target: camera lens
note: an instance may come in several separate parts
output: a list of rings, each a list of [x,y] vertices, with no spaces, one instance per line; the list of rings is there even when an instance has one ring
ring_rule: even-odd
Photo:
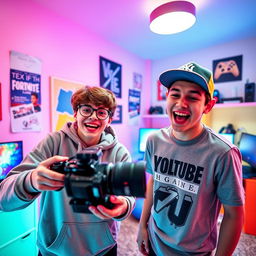
[[[124,162],[120,162],[115,164],[110,167],[109,174],[110,176],[108,180],[108,184],[109,194],[118,195],[122,195],[140,197],[144,197],[146,189],[145,162],[141,161],[136,163]]]

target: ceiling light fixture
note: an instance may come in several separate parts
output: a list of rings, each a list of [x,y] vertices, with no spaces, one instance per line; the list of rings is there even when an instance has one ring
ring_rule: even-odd
[[[194,5],[190,2],[186,1],[172,1],[159,6],[151,12],[150,17],[150,28],[152,32],[159,34],[172,34],[176,33],[181,32],[189,28],[194,24],[196,20],[195,13],[196,9]]]

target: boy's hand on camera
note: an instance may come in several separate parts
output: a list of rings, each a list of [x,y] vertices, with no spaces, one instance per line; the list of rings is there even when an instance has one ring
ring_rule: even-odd
[[[90,206],[89,209],[94,215],[102,219],[107,219],[116,218],[123,215],[127,212],[128,204],[126,198],[122,196],[117,196],[111,195],[110,198],[110,202],[115,205],[114,206],[112,209],[107,208],[102,205],[98,205],[97,207],[93,206]]]
[[[64,185],[64,179],[65,175],[51,170],[49,168],[53,163],[63,161],[67,161],[68,157],[59,156],[55,156],[53,157],[46,159],[48,160],[43,161],[38,165],[36,169],[33,170],[30,177],[32,186],[35,190],[40,191],[57,190],[63,187]]]

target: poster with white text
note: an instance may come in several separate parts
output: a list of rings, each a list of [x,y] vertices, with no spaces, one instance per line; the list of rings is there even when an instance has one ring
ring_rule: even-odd
[[[10,111],[11,119],[11,128],[12,132],[26,132],[41,131],[42,120],[41,111],[41,61],[34,57],[21,53],[14,51],[10,51],[10,87],[11,107]]]
[[[129,118],[133,118],[140,115],[140,100],[141,94],[139,90],[137,90],[129,89],[128,108]]]
[[[100,86],[113,92],[117,98],[121,98],[122,96],[122,66],[119,64],[100,56]]]

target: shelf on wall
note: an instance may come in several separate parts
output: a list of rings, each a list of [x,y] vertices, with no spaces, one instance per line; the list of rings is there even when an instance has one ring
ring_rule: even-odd
[[[255,106],[256,108],[256,102],[244,102],[240,103],[221,103],[215,104],[214,108],[212,109],[221,108],[225,108],[242,107],[248,107]],[[141,118],[148,119],[164,119],[168,118],[168,115],[164,114],[146,114],[141,116],[143,117]]]
[[[229,107],[239,107],[256,106],[256,102],[243,102],[241,103],[219,103],[215,104],[214,108],[218,108]]]

